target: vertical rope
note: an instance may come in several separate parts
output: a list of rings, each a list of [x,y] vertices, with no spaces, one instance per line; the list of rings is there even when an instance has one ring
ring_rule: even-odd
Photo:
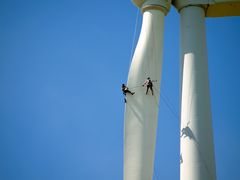
[[[138,7],[137,10],[135,24],[134,30],[132,43],[131,47],[131,51],[129,65],[129,68],[132,61],[133,56],[134,46],[136,40],[137,28],[138,26],[139,12],[140,11]]]

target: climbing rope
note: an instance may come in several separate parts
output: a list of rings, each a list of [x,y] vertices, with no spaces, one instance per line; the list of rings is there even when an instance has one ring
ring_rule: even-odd
[[[132,43],[131,48],[131,53],[130,55],[129,68],[133,57],[133,53],[135,45],[136,39],[137,30],[138,26],[139,12],[140,11],[138,7],[137,10],[135,24],[134,30]]]
[[[160,93],[160,97],[166,105],[169,110],[172,114],[178,121],[179,117],[174,109],[171,104],[173,103],[168,103],[171,101],[167,100],[169,98],[166,98],[164,94],[159,92],[159,90],[154,86],[153,85],[153,89],[158,92],[159,95]],[[159,104],[158,105],[159,107]]]
[[[173,103],[171,103],[168,97],[163,94],[165,93],[161,92],[161,94],[160,92],[153,84],[153,90],[157,92],[159,94],[160,94],[160,96],[163,101],[166,105],[166,106],[175,118],[178,120],[179,118],[178,114],[176,112],[175,108],[173,107]],[[128,88],[131,90],[136,90],[136,89],[141,87],[142,89],[142,85],[138,85],[134,86]],[[157,98],[154,92],[154,96],[153,94],[155,101],[156,105],[159,109],[159,103]],[[151,93],[150,91],[149,93]]]

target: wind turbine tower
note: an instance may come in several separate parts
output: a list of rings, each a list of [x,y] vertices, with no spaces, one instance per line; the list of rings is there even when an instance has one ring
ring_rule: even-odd
[[[167,1],[158,1],[133,1],[141,10],[143,14],[143,19],[141,32],[132,61],[129,73],[127,86],[135,92],[134,96],[126,95],[127,101],[125,108],[124,149],[124,180],[148,180],[152,179],[154,160],[155,149],[156,133],[160,91],[160,84],[162,65],[163,28],[164,26],[164,17],[168,12],[171,4]],[[153,80],[155,80],[157,85],[154,84],[154,95],[152,95],[150,91],[148,95],[145,94],[146,89],[141,86],[149,76]]]
[[[208,74],[208,64],[205,29],[205,17],[218,17],[240,15],[240,0],[176,0],[171,3],[176,7],[180,14],[180,35],[181,42],[180,77],[181,81],[180,84],[181,104],[180,111],[181,109],[180,130],[181,134],[180,139],[180,153],[181,157],[180,172],[180,180],[216,180],[216,174],[212,125]]]

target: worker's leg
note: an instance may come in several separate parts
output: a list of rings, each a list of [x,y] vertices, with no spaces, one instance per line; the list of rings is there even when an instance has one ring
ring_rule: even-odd
[[[150,87],[152,94],[153,96],[154,94],[153,93],[153,89],[151,85]]]
[[[149,86],[147,86],[146,95],[148,94]]]
[[[124,92],[129,93],[133,95],[135,93],[130,91],[131,90],[127,90]]]

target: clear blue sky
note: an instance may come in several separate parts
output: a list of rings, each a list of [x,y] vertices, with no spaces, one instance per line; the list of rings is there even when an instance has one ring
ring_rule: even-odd
[[[120,85],[126,81],[129,67],[137,9],[131,4],[130,0],[120,1],[112,1],[48,0],[0,0],[0,7],[0,174],[0,180],[122,180],[123,174],[123,121],[124,105]],[[227,17],[229,18],[207,19],[206,23],[210,84],[217,171],[218,180],[240,180],[239,168],[240,156],[240,78],[240,17]],[[169,105],[161,99],[159,114],[159,121],[154,180],[179,180],[179,121],[172,112],[179,113],[179,15],[173,7],[165,20],[163,77],[161,90]],[[138,23],[138,34],[141,27],[141,17]]]

